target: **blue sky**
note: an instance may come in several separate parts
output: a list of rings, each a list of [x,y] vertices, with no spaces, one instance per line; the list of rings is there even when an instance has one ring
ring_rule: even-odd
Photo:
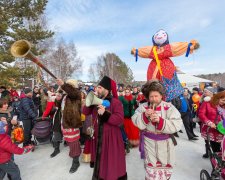
[[[191,74],[201,74],[221,72],[225,72],[225,18],[224,14],[225,0],[190,0],[186,1],[178,0],[128,0],[50,0],[46,11],[50,27],[57,32],[57,37],[62,37],[67,41],[73,41],[76,45],[79,55],[84,61],[82,80],[88,80],[87,70],[90,64],[96,61],[97,57],[107,52],[115,52],[132,70],[136,80],[146,80],[146,75],[147,69],[150,59],[144,59],[140,58],[136,64],[134,57],[130,53],[132,47],[140,47],[148,45],[152,45],[151,37],[158,29],[163,29],[168,32],[170,42],[188,42],[192,39],[198,40],[201,46],[199,50],[187,58],[183,56],[172,58],[176,66],[179,66],[182,71]]]

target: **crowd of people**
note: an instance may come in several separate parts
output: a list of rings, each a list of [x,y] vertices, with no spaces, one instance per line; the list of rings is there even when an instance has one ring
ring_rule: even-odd
[[[65,81],[57,79],[55,85],[44,87],[36,86],[32,89],[27,87],[19,91],[12,88],[0,87],[0,178],[4,178],[7,173],[8,179],[17,180],[21,179],[19,167],[14,162],[14,154],[23,154],[32,151],[37,144],[36,140],[32,135],[32,131],[38,118],[42,121],[50,118],[51,132],[50,141],[53,146],[53,151],[50,157],[53,158],[60,153],[60,144],[62,143],[69,148],[69,155],[72,159],[72,165],[69,172],[74,174],[79,168],[80,164],[80,160],[85,163],[90,163],[90,167],[94,168],[92,180],[123,180],[127,179],[125,155],[138,146],[139,146],[140,156],[144,160],[145,174],[146,179],[168,179],[171,177],[175,159],[174,148],[177,144],[176,140],[182,132],[181,129],[183,124],[188,140],[193,141],[197,141],[199,137],[194,133],[194,129],[199,127],[195,124],[199,124],[201,134],[205,141],[206,152],[202,155],[204,159],[209,157],[208,147],[211,146],[214,152],[220,152],[223,135],[216,129],[216,125],[223,120],[225,120],[225,89],[214,84],[208,84],[203,90],[196,87],[192,89],[184,88],[184,93],[168,102],[164,99],[165,90],[162,84],[158,81],[149,81],[142,86],[118,85],[106,75],[96,86],[83,85],[72,79]],[[18,144],[10,139],[13,129],[17,126],[23,124],[24,136],[24,140],[22,146],[18,146]],[[87,106],[86,101],[90,92],[93,92],[97,98],[107,100],[111,106],[107,107],[103,104],[95,104]],[[210,144],[208,143],[207,138],[208,133],[210,138]]]

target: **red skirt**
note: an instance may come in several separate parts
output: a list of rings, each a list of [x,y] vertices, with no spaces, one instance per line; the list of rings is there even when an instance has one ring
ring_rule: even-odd
[[[132,118],[124,118],[124,128],[126,133],[129,140],[139,140],[139,130],[133,123],[131,119]]]
[[[208,132],[208,134],[211,142],[212,141],[220,143],[222,142],[224,135],[220,133],[217,129],[210,128]],[[204,139],[207,140],[207,132],[208,126],[206,124],[202,123],[201,128],[201,134]]]
[[[79,156],[80,156],[81,152],[80,144],[79,140],[78,140],[71,142],[67,142],[68,145],[70,150],[69,152],[69,156],[73,158]]]

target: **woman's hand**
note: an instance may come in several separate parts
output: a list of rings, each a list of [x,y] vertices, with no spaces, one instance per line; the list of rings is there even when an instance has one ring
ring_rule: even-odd
[[[209,125],[208,126],[214,129],[216,129],[216,127],[215,123],[211,122],[207,124]]]

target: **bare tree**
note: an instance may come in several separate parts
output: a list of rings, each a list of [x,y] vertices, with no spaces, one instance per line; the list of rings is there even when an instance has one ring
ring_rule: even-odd
[[[106,75],[115,80],[116,82],[121,83],[126,83],[124,84],[130,83],[134,80],[132,71],[118,56],[113,53],[108,53],[105,55],[101,55],[103,56],[98,57],[96,65],[96,69],[98,76],[100,79],[104,76]]]
[[[73,76],[79,77],[82,73],[82,60],[78,56],[77,51],[75,46],[72,42],[67,44],[62,38],[56,43],[56,46],[49,50],[45,58],[44,57],[45,61],[44,64],[50,69],[55,76],[64,79],[66,79]]]
[[[95,72],[96,68],[96,64],[95,63],[91,63],[93,64],[90,64],[88,71],[89,74],[88,75],[90,81],[95,82],[96,82],[96,70]]]

